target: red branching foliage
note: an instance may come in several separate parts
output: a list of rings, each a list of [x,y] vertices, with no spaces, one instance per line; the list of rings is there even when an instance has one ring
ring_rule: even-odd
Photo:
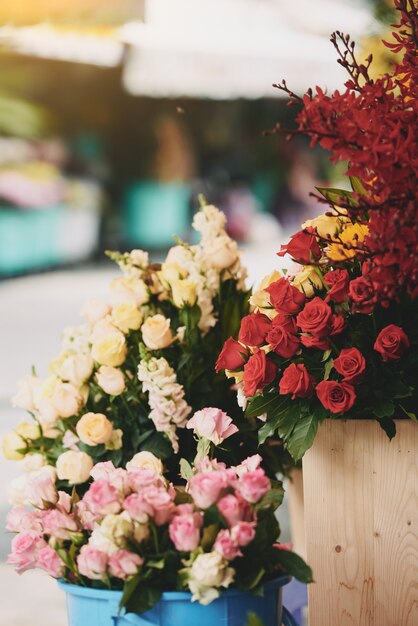
[[[331,152],[331,161],[348,160],[347,175],[360,178],[365,191],[355,193],[355,201],[345,206],[352,221],[368,222],[369,234],[365,241],[366,256],[361,272],[371,280],[379,302],[385,306],[405,288],[414,299],[418,294],[418,226],[417,222],[418,194],[418,8],[415,0],[394,0],[401,19],[395,26],[394,42],[383,42],[390,50],[403,53],[402,61],[394,65],[391,71],[374,80],[368,75],[372,58],[371,54],[364,63],[359,63],[355,54],[355,45],[349,36],[337,31],[330,37],[338,55],[338,61],[348,72],[349,78],[342,93],[337,90],[330,96],[317,86],[314,94],[310,89],[301,99],[288,89],[285,82],[275,86],[287,93],[291,104],[301,104],[301,109],[296,118],[297,130],[282,129],[279,124],[274,131],[286,132],[289,137],[295,134],[308,134],[312,146],[318,143]]]

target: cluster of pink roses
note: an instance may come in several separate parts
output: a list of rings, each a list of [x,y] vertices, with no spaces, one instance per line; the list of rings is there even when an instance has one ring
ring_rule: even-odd
[[[229,586],[234,580],[234,570],[228,564],[237,558],[245,558],[242,549],[255,539],[258,519],[256,507],[271,487],[271,482],[260,465],[262,458],[258,455],[247,458],[240,466],[227,468],[224,464],[205,457],[199,462],[187,486],[179,491],[152,467],[115,468],[111,462],[98,463],[91,472],[93,481],[81,500],[56,489],[53,479],[40,475],[34,478],[35,509],[16,508],[8,513],[7,530],[18,533],[12,541],[12,550],[8,560],[21,573],[32,568],[42,568],[55,578],[61,577],[72,582],[101,581],[106,584],[112,579],[127,580],[142,571],[146,571],[150,560],[155,559],[155,555],[164,556],[161,545],[166,552],[176,553],[176,574],[181,570],[184,578],[197,599],[214,598],[218,592],[213,588]],[[219,521],[210,545],[201,542],[208,524],[205,514],[210,507],[216,509]],[[217,580],[218,585],[205,580],[205,561],[209,557],[216,565],[218,578],[211,573],[210,580]],[[68,560],[70,551],[73,555],[73,561]]]

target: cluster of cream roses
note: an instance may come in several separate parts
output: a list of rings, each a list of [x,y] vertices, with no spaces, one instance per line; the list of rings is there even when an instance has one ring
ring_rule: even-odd
[[[110,302],[93,299],[84,304],[81,313],[86,323],[65,329],[62,340],[61,354],[50,363],[48,378],[42,379],[34,374],[20,381],[18,392],[12,400],[13,405],[27,410],[35,420],[21,422],[14,431],[7,434],[3,441],[3,452],[8,459],[20,460],[34,453],[31,442],[43,437],[56,439],[63,452],[55,460],[48,450],[42,451],[45,465],[56,463],[57,478],[75,484],[87,481],[93,462],[92,458],[77,446],[80,442],[89,446],[104,445],[107,450],[117,450],[123,446],[123,431],[115,428],[105,414],[83,410],[88,401],[94,400],[92,385],[111,397],[121,395],[137,374],[149,396],[150,417],[158,431],[165,432],[177,451],[176,428],[184,427],[191,410],[184,399],[184,389],[177,383],[176,374],[165,358],[154,359],[152,351],[165,349],[184,338],[185,326],[173,328],[171,320],[163,314],[159,304],[169,301],[178,309],[197,304],[200,310],[199,328],[204,336],[217,321],[213,303],[222,281],[232,278],[237,281],[237,288],[243,290],[246,276],[236,243],[225,233],[225,215],[213,206],[204,206],[195,216],[193,226],[201,235],[201,243],[194,245],[180,244],[173,247],[162,266],[150,265],[147,253],[139,249],[126,254],[110,253],[124,274],[110,283]],[[129,333],[140,330],[147,354],[139,363],[127,365]],[[79,417],[76,423],[70,418]]]

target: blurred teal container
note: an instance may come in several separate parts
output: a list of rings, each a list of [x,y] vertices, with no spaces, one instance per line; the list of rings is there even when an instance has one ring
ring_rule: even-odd
[[[163,248],[173,244],[173,234],[183,236],[189,225],[189,205],[191,194],[190,186],[180,183],[161,183],[150,181],[142,181],[131,184],[127,189],[125,193],[123,205],[124,233],[126,239],[131,245],[155,248]]]
[[[69,626],[246,626],[249,611],[255,613],[262,621],[264,626],[298,626],[286,609],[282,609],[282,587],[291,581],[290,577],[283,576],[264,585],[264,596],[255,596],[249,593],[235,590],[227,590],[216,600],[204,607],[197,602],[191,602],[191,594],[186,592],[164,592],[159,603],[150,610],[142,614],[127,613],[118,617],[118,607],[123,592],[92,589],[59,582],[59,586],[67,593],[67,606]]]

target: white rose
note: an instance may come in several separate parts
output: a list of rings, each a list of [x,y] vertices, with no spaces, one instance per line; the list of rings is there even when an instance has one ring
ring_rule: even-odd
[[[100,525],[100,529],[102,534],[112,540],[117,545],[121,547],[126,545],[126,540],[132,537],[133,533],[133,522],[126,510],[119,514],[109,514],[104,517]]]
[[[13,506],[18,506],[16,507],[25,506],[28,504],[26,497],[26,492],[28,481],[28,477],[29,475],[25,473],[12,480],[9,484],[7,488],[8,502]]]
[[[162,264],[161,269],[158,273],[158,276],[162,283],[167,287],[178,280],[187,277],[188,273],[187,269],[186,269],[177,263],[173,262],[166,262]]]
[[[89,323],[93,325],[103,318],[108,314],[110,310],[110,306],[105,302],[101,300],[92,298],[85,303],[82,308],[80,313]]]
[[[103,390],[107,394],[114,396],[120,395],[125,389],[125,379],[123,374],[121,370],[113,367],[107,366],[101,366],[96,374],[96,380],[98,384]]]
[[[143,324],[141,330],[144,343],[147,347],[153,350],[162,349],[170,345],[174,340],[172,332],[170,328],[170,320],[159,314],[149,317]]]
[[[24,440],[34,440],[38,439],[41,435],[40,427],[38,423],[34,421],[30,422],[23,421],[23,422],[18,423],[16,430],[17,434],[21,436]]]
[[[208,240],[204,247],[204,251],[209,262],[213,266],[218,270],[222,270],[227,268],[234,264],[238,257],[238,249],[237,244],[226,235],[222,235]]]
[[[114,543],[111,538],[110,538],[104,534],[99,526],[94,528],[89,541],[89,545],[93,546],[96,549],[104,552],[110,556],[120,549],[120,546]]]
[[[125,360],[127,352],[127,348],[124,335],[119,331],[117,331],[105,336],[93,343],[92,350],[92,355],[95,361],[96,361],[101,365],[105,365],[115,367],[120,366]]]
[[[34,411],[35,407],[35,400],[41,381],[37,376],[27,376],[18,381],[18,391],[12,398],[12,406],[22,408],[29,411]]]
[[[163,465],[160,459],[150,452],[146,451],[142,451],[134,455],[134,457],[127,463],[126,468],[129,469],[147,469],[152,470],[155,474],[162,475],[163,471]]]
[[[196,284],[195,282],[189,279],[179,279],[181,280],[174,281],[171,286],[174,305],[179,308],[183,308],[185,306],[193,306],[196,302],[197,299]]]
[[[71,431],[72,430],[67,430],[64,434],[62,441],[62,443],[63,447],[71,450],[78,451],[77,443],[80,441],[76,434]]]
[[[60,417],[67,418],[77,414],[83,404],[83,400],[78,391],[71,383],[61,383],[56,386],[51,399],[52,404]]]
[[[149,290],[145,282],[141,278],[135,277],[130,278],[125,277],[113,279],[110,285],[110,293],[111,301],[113,306],[122,302],[131,302],[139,307],[148,302],[150,297]]]
[[[24,440],[14,431],[10,431],[3,436],[2,443],[2,448],[3,456],[8,460],[20,460],[24,458],[25,452],[22,453],[18,450],[26,450],[27,446]]]
[[[44,456],[39,453],[35,453],[31,454],[27,454],[20,464],[26,473],[35,471],[40,469],[46,465],[46,461]]]
[[[50,372],[58,376],[61,380],[69,382],[77,387],[83,384],[90,376],[93,370],[94,364],[92,357],[88,354],[64,353],[61,356],[55,359],[50,363],[49,368]]]
[[[188,584],[193,596],[192,600],[197,599],[202,604],[206,605],[219,596],[218,588],[222,587],[226,588],[233,582],[235,573],[233,569],[228,567],[228,563],[218,552],[214,551],[213,552],[201,554],[195,559],[189,571]]]
[[[76,431],[80,440],[87,445],[94,446],[107,443],[111,438],[113,434],[113,428],[112,424],[105,415],[98,413],[88,412],[81,417],[76,426]]]
[[[98,321],[93,327],[90,337],[91,341],[93,344],[103,338],[111,334],[120,332],[118,328],[112,323],[112,319],[109,313],[105,318]]]
[[[323,284],[321,278],[316,271],[314,267],[310,266],[306,266],[294,277],[292,283],[298,290],[302,292],[309,298],[313,297],[315,293],[314,288],[317,290],[323,290]]]
[[[93,460],[87,453],[79,451],[78,452],[70,450],[58,456],[56,464],[57,475],[60,480],[67,480],[71,484],[79,484],[87,481],[89,477],[91,469],[93,468]]]
[[[131,330],[137,330],[140,326],[142,322],[142,315],[136,304],[132,302],[122,302],[115,305],[112,311],[111,317],[114,324],[118,329],[127,334]]]
[[[186,246],[178,245],[171,248],[168,252],[165,263],[168,264],[174,264],[182,268],[187,271],[189,265],[193,258],[192,252]]]

